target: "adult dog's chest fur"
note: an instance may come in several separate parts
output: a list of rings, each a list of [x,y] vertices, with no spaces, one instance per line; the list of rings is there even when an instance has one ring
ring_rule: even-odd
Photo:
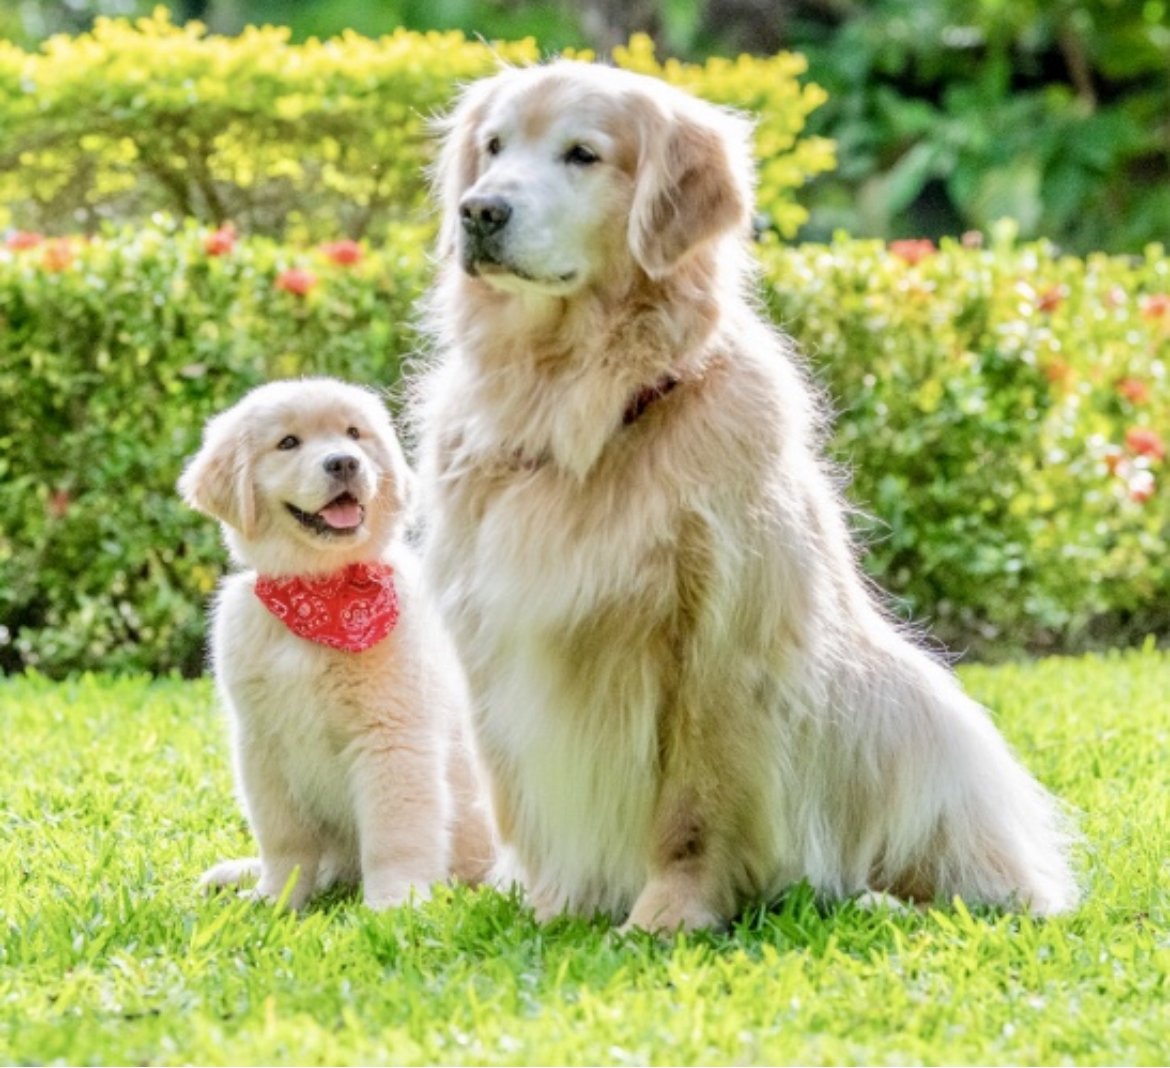
[[[696,517],[681,510],[678,486],[657,476],[652,443],[635,437],[646,428],[630,427],[594,476],[580,481],[549,466],[525,468],[502,456],[464,469],[460,477],[444,480],[429,552],[433,579],[458,642],[477,698],[479,744],[498,782],[510,783],[508,811],[500,814],[506,836],[519,850],[537,898],[543,887],[573,888],[578,897],[546,905],[621,913],[646,878],[647,843],[660,774],[660,717],[668,702],[689,620],[680,617],[678,588],[687,578]]]

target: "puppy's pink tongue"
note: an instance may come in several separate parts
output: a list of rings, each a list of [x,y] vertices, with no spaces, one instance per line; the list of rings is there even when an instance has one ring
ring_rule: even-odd
[[[317,514],[331,527],[338,529],[351,529],[359,526],[362,520],[362,508],[355,500],[333,501]]]

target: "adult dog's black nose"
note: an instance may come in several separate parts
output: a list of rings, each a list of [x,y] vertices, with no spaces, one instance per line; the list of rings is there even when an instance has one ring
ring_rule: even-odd
[[[500,196],[468,195],[463,198],[460,204],[460,210],[463,228],[472,237],[483,238],[499,232],[507,223],[513,211],[507,200]]]
[[[324,469],[330,475],[340,479],[348,479],[356,475],[360,467],[360,460],[356,457],[349,454],[338,453],[329,455],[324,461]]]

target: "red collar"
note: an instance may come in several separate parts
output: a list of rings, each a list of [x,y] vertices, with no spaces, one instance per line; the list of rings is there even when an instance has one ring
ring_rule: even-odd
[[[664,397],[681,384],[681,379],[676,375],[668,373],[663,375],[651,385],[644,387],[632,396],[623,412],[622,427],[629,427],[641,417],[649,407]],[[535,471],[545,466],[549,459],[548,452],[543,453],[538,456],[527,456],[520,450],[515,450],[508,458],[508,466],[514,470]]]
[[[298,636],[329,647],[352,652],[364,651],[386,638],[396,625],[399,612],[392,566],[380,563],[367,564],[357,563],[326,576],[279,578],[261,575],[257,577],[254,588],[256,596],[270,612]]]
[[[680,380],[675,374],[663,374],[654,384],[645,387],[632,397],[623,414],[623,426],[630,426],[654,403],[664,397],[680,384]]]

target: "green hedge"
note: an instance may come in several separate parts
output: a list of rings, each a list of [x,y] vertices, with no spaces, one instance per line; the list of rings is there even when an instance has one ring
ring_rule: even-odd
[[[1016,245],[1006,224],[986,251],[946,241],[937,252],[928,242],[849,242],[765,251],[770,308],[813,360],[840,411],[833,450],[854,474],[851,498],[877,518],[868,524],[868,568],[884,587],[900,596],[909,617],[927,621],[942,640],[989,656],[1014,648],[1044,651],[1135,640],[1149,632],[1170,633],[1170,495],[1165,484],[1164,443],[1170,436],[1170,259],[1155,245],[1141,258],[1060,256],[1047,244]]]
[[[496,71],[503,62],[524,65],[541,59],[535,42],[469,42],[459,33],[401,31],[376,41],[349,33],[333,40],[291,44],[287,29],[250,27],[237,38],[208,35],[196,24],[175,28],[161,8],[154,17],[133,21],[100,18],[91,35],[53,37],[34,53],[0,41],[0,225],[44,231],[97,230],[103,221],[145,219],[158,209],[216,224],[231,221],[244,231],[300,237],[337,233],[382,238],[387,224],[426,217],[425,170],[433,146],[426,123],[449,106],[459,85]],[[790,236],[807,215],[793,200],[793,190],[835,162],[828,140],[800,137],[807,115],[825,100],[819,87],[798,81],[807,67],[801,56],[714,58],[700,66],[656,59],[648,37],[636,37],[613,54],[616,64],[668,80],[712,101],[748,110],[756,119],[760,176],[759,203],[777,231]]]
[[[761,246],[765,298],[777,318],[802,346],[841,412],[832,448],[855,474],[850,497],[869,513],[867,565],[878,581],[948,642],[990,655],[1032,648],[1070,648],[1170,629],[1170,565],[1164,546],[1170,520],[1163,443],[1170,428],[1170,260],[1155,248],[1143,259],[1058,257],[1045,245],[1016,246],[1005,234],[988,249],[839,241],[832,247]],[[201,668],[205,601],[224,563],[213,525],[180,505],[173,484],[207,417],[265,378],[324,372],[391,388],[416,341],[410,327],[414,301],[427,282],[429,232],[405,227],[378,253],[351,243],[295,248],[187,224],[154,226],[90,240],[38,241],[16,235],[0,253],[0,668],[36,667],[53,675],[94,666],[196,672]]]

